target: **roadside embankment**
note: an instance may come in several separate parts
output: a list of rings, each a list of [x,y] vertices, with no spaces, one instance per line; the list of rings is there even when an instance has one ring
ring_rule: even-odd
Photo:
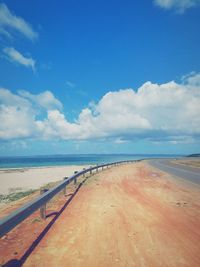
[[[199,244],[200,234],[200,187],[188,182],[184,183],[184,180],[177,180],[162,172],[155,169],[144,162],[128,164],[110,168],[93,175],[82,183],[73,195],[75,188],[69,187],[67,196],[60,195],[60,198],[56,198],[53,204],[47,205],[47,211],[50,216],[44,221],[39,220],[37,212],[31,216],[5,237],[1,241],[0,252],[2,256],[2,264],[19,263],[25,266],[85,266],[89,267],[104,266],[146,266],[150,267],[165,266],[191,266],[195,267],[200,266]]]

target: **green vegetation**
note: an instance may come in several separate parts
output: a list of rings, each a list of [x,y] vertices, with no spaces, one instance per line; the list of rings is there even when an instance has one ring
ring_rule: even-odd
[[[13,192],[11,191],[10,193],[6,195],[2,194],[0,194],[0,203],[7,203],[21,199],[32,194],[37,191],[38,191],[38,189],[32,190],[22,191],[18,191],[23,189],[18,188],[16,189],[17,188],[11,190],[15,191]],[[49,183],[41,187],[40,189],[50,189],[57,185],[58,184],[60,183],[58,182],[51,182],[53,183]],[[17,189],[17,193],[16,191]]]
[[[46,184],[39,189],[50,189],[58,185],[61,181],[56,181],[58,182],[51,182]]]
[[[35,192],[37,190],[29,190],[27,191],[19,192],[11,193],[7,195],[4,195],[0,194],[0,202],[5,202],[3,203],[8,202],[15,201],[22,198],[27,196]]]
[[[33,223],[37,223],[42,221],[42,219],[38,217],[36,218],[34,218],[32,222]]]

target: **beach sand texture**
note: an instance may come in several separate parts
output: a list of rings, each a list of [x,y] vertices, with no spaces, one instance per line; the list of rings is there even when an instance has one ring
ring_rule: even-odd
[[[127,266],[170,267],[195,267],[200,266],[200,191],[200,187],[180,179],[175,179],[151,167],[145,162],[114,167],[93,175],[84,182],[75,195],[71,195],[72,188],[68,189],[67,197],[61,196],[51,205],[47,207],[49,214],[53,214],[44,221],[39,220],[37,212],[30,217],[5,237],[1,242],[0,251],[2,258],[2,263],[22,263],[26,266],[44,266],[93,267],[102,266],[107,267],[118,266],[123,267]]]
[[[68,166],[46,167],[29,168],[9,169],[0,169],[0,194],[7,194],[18,191],[21,191],[33,189],[37,189],[42,186],[48,183],[59,181],[63,179],[63,178],[67,176],[68,177],[74,174],[74,171],[79,171],[83,169],[84,168],[88,168],[89,166],[88,165],[82,166],[72,165],[74,166]]]

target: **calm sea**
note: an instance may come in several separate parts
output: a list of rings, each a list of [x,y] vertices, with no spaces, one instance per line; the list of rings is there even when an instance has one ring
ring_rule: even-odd
[[[153,154],[155,155],[149,154],[142,154],[138,155],[136,154],[132,155],[128,154],[93,154],[82,155],[57,155],[35,156],[29,156],[7,157],[0,157],[0,168],[21,168],[30,167],[53,166],[76,165],[87,165],[100,164],[118,161],[127,160],[132,160],[148,158],[169,158],[180,157],[180,155],[167,155]]]

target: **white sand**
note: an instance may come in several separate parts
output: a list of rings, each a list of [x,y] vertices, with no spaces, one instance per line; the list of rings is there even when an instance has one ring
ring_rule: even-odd
[[[58,181],[62,181],[64,177],[68,177],[74,174],[74,171],[79,171],[83,169],[84,168],[88,168],[89,166],[88,165],[82,166],[77,166],[73,165],[75,166],[64,166],[48,167],[28,168],[10,169],[6,169],[0,170],[0,194],[7,194],[13,192],[32,189],[37,189],[43,185],[52,182]]]

